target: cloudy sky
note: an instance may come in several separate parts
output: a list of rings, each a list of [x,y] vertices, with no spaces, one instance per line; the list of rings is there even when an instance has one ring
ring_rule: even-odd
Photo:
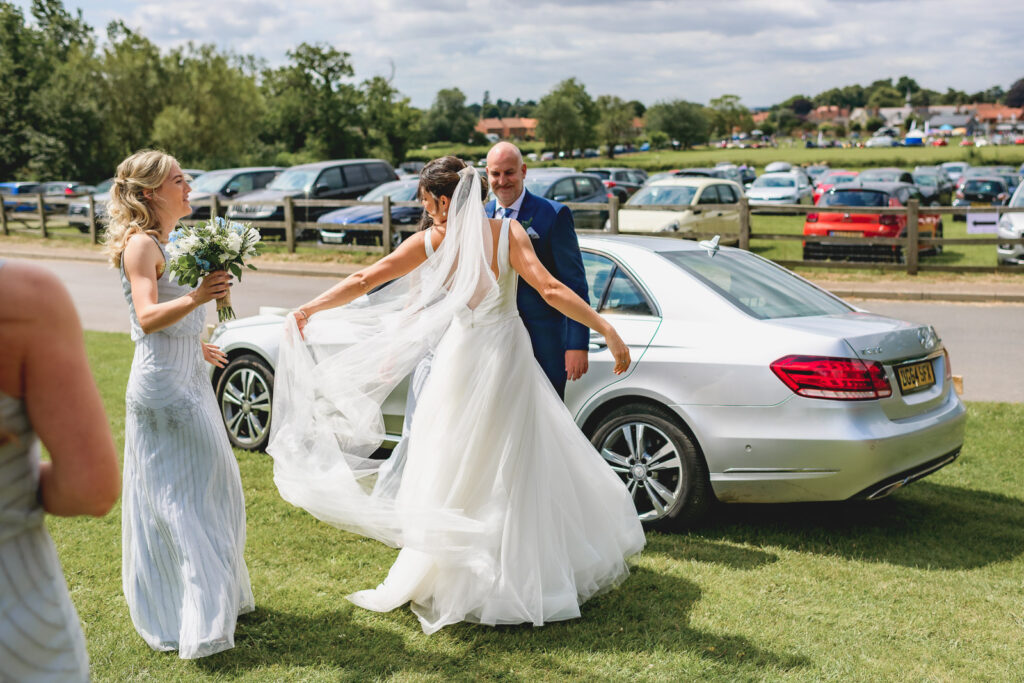
[[[82,9],[85,20],[102,34],[106,23],[118,17],[164,48],[192,40],[264,58],[271,66],[285,62],[285,52],[301,42],[325,42],[351,54],[357,80],[394,72],[394,85],[420,107],[428,107],[440,88],[459,87],[475,103],[489,90],[492,99],[538,99],[562,79],[575,75],[592,95],[610,94],[651,104],[661,99],[680,98],[703,103],[724,93],[737,94],[747,107],[766,106],[796,94],[813,95],[825,89],[907,74],[926,87],[941,91],[949,87],[974,93],[996,84],[1006,89],[1024,73],[1021,45],[1024,5],[1020,0],[991,0],[980,6],[964,0],[717,0],[556,0],[232,0],[181,0],[156,2],[124,0],[65,0],[66,7]],[[28,0],[15,0],[27,9]]]

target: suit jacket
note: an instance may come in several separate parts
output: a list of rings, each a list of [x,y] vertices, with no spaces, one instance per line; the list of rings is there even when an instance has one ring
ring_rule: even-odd
[[[527,190],[516,218],[526,229],[540,262],[559,280],[581,297],[585,301],[589,302],[585,272],[570,209],[562,204],[534,195]],[[563,357],[565,349],[589,349],[589,331],[587,327],[568,318],[547,304],[536,290],[521,280],[517,292],[517,306],[524,320],[536,323],[549,320],[564,336]],[[496,202],[492,200],[486,204],[487,215],[493,218],[496,211]],[[528,325],[528,329],[535,329],[535,325]]]

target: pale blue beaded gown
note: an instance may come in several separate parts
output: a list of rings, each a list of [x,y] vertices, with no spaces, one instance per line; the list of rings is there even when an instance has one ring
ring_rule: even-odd
[[[167,328],[146,335],[140,326],[131,297],[131,283],[121,268],[122,289],[130,310],[131,334],[135,349],[126,395],[122,539],[122,570],[123,588],[134,626],[153,650],[176,650],[183,659],[203,657],[233,647],[236,616],[254,610],[254,602],[243,554],[246,536],[246,519],[240,474],[217,407],[199,340],[206,318],[202,306]],[[157,281],[159,303],[170,301],[192,291],[164,272]]]
[[[38,682],[47,681],[71,682],[89,680],[89,666],[85,643],[77,614],[71,600],[53,542],[44,525],[42,507],[36,496],[39,478],[39,446],[22,401],[0,393],[0,681]]]

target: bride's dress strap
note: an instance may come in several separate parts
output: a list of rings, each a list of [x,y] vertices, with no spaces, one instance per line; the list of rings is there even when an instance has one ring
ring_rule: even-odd
[[[499,266],[499,273],[504,274],[510,265],[510,247],[509,243],[510,225],[511,217],[503,218],[500,230],[497,254]]]
[[[434,248],[432,244],[432,228],[427,228],[424,241],[426,253],[428,258],[434,254]]]

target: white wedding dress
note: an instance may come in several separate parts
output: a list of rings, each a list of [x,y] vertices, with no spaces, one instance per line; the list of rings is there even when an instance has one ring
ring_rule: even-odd
[[[358,606],[385,612],[410,602],[427,634],[460,620],[488,624],[542,623],[579,617],[583,601],[622,582],[629,573],[624,559],[642,550],[646,539],[626,488],[583,435],[534,358],[530,340],[516,309],[516,274],[509,264],[509,222],[502,225],[497,252],[498,278],[473,308],[460,307],[437,341],[429,377],[423,387],[408,438],[406,462],[386,468],[401,471],[399,486],[370,488],[359,476],[361,466],[373,467],[350,456],[302,470],[307,461],[277,433],[269,450],[276,460],[275,477],[284,497],[334,525],[368,535],[402,548],[386,579],[376,588],[347,596]],[[292,366],[291,350],[282,352],[281,362]],[[296,441],[287,424],[277,427]],[[398,493],[380,496],[380,488]]]

